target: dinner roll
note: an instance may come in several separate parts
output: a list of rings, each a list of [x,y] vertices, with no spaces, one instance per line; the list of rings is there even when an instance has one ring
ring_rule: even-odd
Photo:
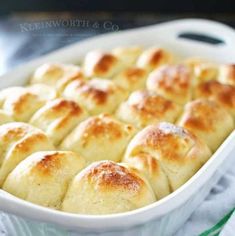
[[[31,85],[27,85],[29,86],[25,87],[28,91],[34,94],[35,94],[41,98],[41,99],[46,101],[54,99],[57,97],[57,93],[55,89],[52,87],[48,85],[44,84],[33,84]]]
[[[15,121],[20,121],[27,122],[36,111],[45,104],[46,101],[37,95],[31,92],[26,88],[20,87],[11,87],[13,88],[8,88],[1,91],[0,92],[0,102],[2,106],[2,109],[6,111]]]
[[[30,84],[41,83],[49,85],[54,87],[59,91],[63,90],[66,85],[70,82],[77,79],[83,79],[84,77],[80,67],[72,64],[52,63],[47,63],[38,67],[35,71],[30,80]]]
[[[157,160],[159,164],[169,181],[169,185],[171,190],[175,190],[185,183],[189,178],[193,176],[202,165],[208,160],[211,155],[210,149],[199,139],[196,136],[185,129],[170,123],[163,122],[156,125],[152,125],[148,126],[142,130],[132,139],[127,148],[124,159],[126,160],[140,155],[147,154],[151,156]]]
[[[0,125],[11,122],[13,122],[13,119],[10,115],[10,114],[5,111],[0,109]]]
[[[115,119],[108,115],[102,114],[98,116],[91,117],[80,123],[64,140],[61,145],[61,150],[70,150],[76,152],[80,154],[89,162],[106,159],[116,161],[120,161],[125,148],[130,139],[133,135],[135,131],[133,126],[121,122]]]
[[[113,78],[114,83],[116,83],[116,84],[129,92],[131,92],[138,89],[144,88],[145,86],[146,81],[147,77],[147,71],[141,68],[135,67],[129,67],[125,69]]]
[[[123,161],[129,164],[137,169],[141,172],[146,176],[154,191],[157,199],[158,200],[170,194],[171,193],[171,189],[167,176],[161,166],[159,161],[150,154],[148,153],[141,153],[141,152],[135,156],[126,156]]]
[[[116,115],[121,120],[125,122],[130,123],[134,125],[138,128],[142,128],[148,125],[152,124],[156,124],[162,121],[174,122],[177,118],[181,111],[181,107],[173,102],[168,100],[152,91],[144,90],[134,91],[129,97],[128,100],[122,103],[119,108]]]
[[[114,48],[111,53],[120,59],[124,62],[125,66],[131,66],[135,64],[137,59],[143,50],[142,47],[138,46],[129,46],[125,47],[120,47]]]
[[[205,99],[197,99],[185,105],[184,112],[182,116],[178,122],[178,125],[182,126],[190,131],[196,135],[207,144],[210,149],[214,152],[234,128],[233,119],[231,115],[219,104],[213,101]]]
[[[63,99],[59,98],[49,102],[34,114],[30,121],[31,124],[43,130],[51,140],[56,147],[68,133],[80,122],[85,119],[89,115],[82,108],[73,101]]]
[[[191,99],[192,93],[191,95],[192,81],[193,77],[192,76],[189,69],[184,65],[165,65],[158,69],[157,69],[150,74],[147,80],[147,88],[150,90],[154,91],[160,95],[179,104],[183,105]]]
[[[200,97],[210,99],[215,101],[219,103],[235,118],[235,87],[228,85],[223,84],[217,81],[209,81],[199,85],[195,90],[195,98],[199,98]]]
[[[15,87],[11,87],[5,88],[1,90],[0,91],[0,107],[2,108],[4,104],[4,103],[6,100],[11,94],[12,97],[12,94],[19,94],[21,92],[22,94],[24,90],[25,92],[25,88],[23,87],[17,86],[13,86]]]
[[[83,170],[75,177],[70,186],[62,204],[62,211],[65,211],[73,213],[90,214],[98,215],[124,212],[136,209],[145,206],[154,202],[155,198],[153,191],[145,179],[136,169],[132,168],[127,165],[115,163],[111,161],[100,161],[92,164]]]
[[[78,103],[82,107],[88,111],[91,115],[95,115],[104,112],[112,114],[122,100],[123,101],[126,97],[126,92],[121,88],[116,85],[116,84],[109,80],[101,79],[93,79],[88,81],[74,81],[67,86],[63,93],[63,96],[68,99],[70,99]]]
[[[197,85],[204,82],[211,80],[216,80],[218,77],[219,70],[217,65],[212,63],[201,63],[197,65],[196,65],[194,69],[194,79],[195,77],[194,85]]]
[[[76,154],[72,152],[66,151],[43,151],[34,153],[25,159],[10,173],[5,182],[2,188],[9,193],[27,201],[51,208],[60,209],[63,198],[67,190],[69,184],[72,179],[81,169],[85,167],[85,162],[83,158]]]
[[[0,154],[1,152],[0,159],[0,187],[4,181],[7,176],[17,165],[21,161],[31,154],[37,151],[50,150],[55,149],[44,133],[38,129],[30,125],[24,123],[18,122],[11,122],[13,123],[8,123],[0,126]]]
[[[217,63],[203,59],[204,58],[194,57],[190,57],[192,58],[187,58],[187,59],[183,61],[183,64],[190,68],[193,73],[196,74],[201,75],[205,80],[211,80],[206,78],[208,76],[213,79],[218,76],[218,68],[219,70]],[[202,80],[201,82],[203,82]]]
[[[85,56],[83,68],[86,76],[90,77],[111,78],[112,77],[120,71],[124,66],[123,62],[114,55],[110,53],[104,52],[97,50],[89,52],[86,56]]]
[[[139,57],[136,64],[138,67],[146,69],[146,70],[151,71],[164,64],[167,64],[172,62],[172,56],[169,52],[162,48],[155,47],[151,47],[151,48],[146,49]]]
[[[226,64],[228,65],[224,65],[220,66],[219,77],[220,78],[218,78],[221,83],[227,84],[235,86],[235,64]]]

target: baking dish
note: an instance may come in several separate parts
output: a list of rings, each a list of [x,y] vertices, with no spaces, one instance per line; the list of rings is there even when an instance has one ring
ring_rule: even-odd
[[[17,235],[24,231],[23,235],[27,235],[27,233],[37,235],[31,231],[40,230],[37,232],[50,232],[59,235],[60,226],[78,235],[146,235],[171,235],[178,229],[179,229],[206,196],[214,185],[233,162],[233,154],[235,150],[234,142],[235,138],[235,132],[233,132],[225,141],[208,162],[185,184],[176,191],[163,199],[151,205],[130,212],[112,215],[99,216],[77,215],[53,210],[41,207],[19,199],[1,190],[0,191],[0,210],[20,216],[21,225],[17,229]],[[36,67],[45,62],[67,62],[76,63],[80,61],[88,51],[99,48],[106,49],[110,49],[116,46],[139,44],[144,46],[159,45],[166,48],[175,54],[183,58],[199,56],[213,61],[231,63],[235,63],[235,53],[233,53],[235,38],[235,32],[227,26],[214,22],[206,20],[188,19],[190,20],[180,20],[147,27],[99,36],[68,47],[60,50],[21,66],[13,70],[9,73],[1,77],[1,88],[17,85],[23,85],[29,76]],[[201,34],[219,39],[218,44],[210,44],[186,39],[178,36],[187,33]],[[32,230],[32,220],[48,223],[49,224],[35,224]],[[19,219],[9,216],[15,223]]]

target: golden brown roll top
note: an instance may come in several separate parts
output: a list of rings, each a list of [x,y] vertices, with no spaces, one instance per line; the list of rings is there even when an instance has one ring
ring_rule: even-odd
[[[60,151],[44,151],[42,152],[37,152],[29,156],[25,159],[10,173],[5,182],[3,186],[4,190],[18,197],[31,202],[47,207],[58,209],[60,209],[63,198],[65,195],[69,184],[72,179],[81,169],[85,167],[85,162],[83,158],[72,152]]]
[[[132,139],[127,148],[124,159],[125,162],[131,162],[132,165],[136,161],[132,159],[140,156],[145,159],[149,156],[156,159],[159,164],[159,166],[166,176],[168,180],[169,188],[174,191],[187,181],[191,177],[195,174],[200,167],[208,160],[211,155],[210,151],[206,144],[205,144],[194,135],[185,129],[170,123],[163,122],[157,125],[150,125],[141,131]],[[167,194],[164,190],[162,194],[156,191],[157,183],[153,187],[158,196],[163,196]],[[149,176],[150,182],[154,182],[154,176]],[[146,171],[144,166],[142,171]],[[138,161],[135,165],[138,166]],[[167,185],[164,189],[167,190]],[[159,175],[159,170],[157,170]]]
[[[220,104],[235,118],[235,87],[234,87],[230,85],[221,84],[220,82],[216,81],[209,81],[204,83],[203,83],[198,86],[195,91],[195,98],[201,98],[199,97],[210,99],[215,101]]]
[[[115,48],[112,50],[112,54],[119,58],[119,59],[123,61],[124,65],[128,67],[131,66],[132,66],[136,63],[137,59],[142,52],[143,51],[142,47],[138,46],[129,46],[125,47],[119,47]]]
[[[156,93],[152,91],[144,90],[134,91],[129,97],[128,100],[122,103],[119,108],[117,112],[117,117],[123,121],[134,125],[138,128],[142,128],[148,125],[152,124],[156,124],[162,121],[174,122],[177,118],[181,111],[181,107],[173,102],[164,98]]]
[[[92,164],[78,174],[74,179],[68,190],[68,191],[62,204],[62,210],[68,212],[86,214],[94,214],[98,215],[103,214],[110,214],[124,212],[136,209],[145,206],[154,202],[155,200],[154,194],[151,188],[145,179],[137,170],[126,165],[115,163],[111,161],[100,161]]]
[[[30,125],[24,123],[16,122],[5,124],[0,126],[0,154],[1,152],[0,159],[0,187],[4,181],[7,176],[16,166],[20,162],[28,156],[33,153],[37,151],[44,150],[51,150],[55,149],[44,133],[38,129]]]
[[[214,152],[234,128],[233,119],[231,115],[219,104],[213,101],[205,99],[198,99],[188,103],[185,107],[183,115],[177,123],[187,129],[196,135],[207,144],[210,149]]]
[[[138,67],[146,69],[147,71],[151,71],[164,64],[166,64],[171,63],[173,58],[171,54],[169,52],[162,48],[156,47],[152,47],[143,51],[143,52],[139,57],[136,64]]]
[[[68,133],[80,122],[85,119],[88,115],[78,104],[73,101],[59,98],[49,102],[35,113],[31,119],[30,123],[44,131],[51,140],[56,147]]]
[[[125,148],[135,131],[131,125],[125,124],[115,119],[108,115],[100,115],[98,116],[91,117],[80,123],[64,140],[61,145],[61,150],[70,150],[76,152],[80,154],[89,162],[106,159],[116,161],[120,161]]]
[[[29,89],[21,87],[12,87],[2,90],[0,93],[0,102],[3,110],[4,110],[16,121],[20,121],[27,122],[36,111],[45,104],[46,100],[42,97],[30,91]]]
[[[63,90],[64,87],[70,82],[76,79],[83,79],[84,77],[80,67],[72,64],[52,63],[47,63],[38,67],[35,71],[30,80],[31,85],[32,84],[36,84],[40,83],[49,85],[54,87],[59,91]]]
[[[204,82],[211,80],[216,80],[218,78],[219,70],[217,65],[212,63],[201,63],[196,66],[195,65],[194,72],[194,76],[195,80],[194,85],[197,85]]]
[[[82,107],[88,111],[91,115],[95,115],[103,112],[112,113],[116,109],[120,102],[124,100],[126,96],[126,92],[121,88],[116,85],[116,84],[109,80],[101,79],[94,79],[87,81],[74,81],[67,86],[63,93],[63,96],[68,99],[70,99],[78,103]]]
[[[119,58],[114,55],[110,53],[100,51],[96,50],[97,51],[92,51],[87,53],[84,60],[84,64],[83,66],[84,72],[87,77],[92,77],[109,78],[113,77],[116,74],[124,67],[123,63]]]
[[[227,84],[235,86],[235,64],[226,64],[228,65],[224,65],[220,66],[219,77],[220,78],[218,78],[221,83]]]
[[[116,83],[116,84],[129,92],[139,89],[144,88],[146,83],[147,75],[148,74],[146,70],[141,68],[135,67],[128,67],[122,71],[117,75],[113,78],[114,83]]]
[[[191,89],[192,89],[193,78],[191,73],[189,69],[184,65],[166,65],[159,68],[157,69],[150,74],[147,80],[147,88],[150,90],[154,91],[160,95],[179,104],[183,105],[191,99],[192,95]]]

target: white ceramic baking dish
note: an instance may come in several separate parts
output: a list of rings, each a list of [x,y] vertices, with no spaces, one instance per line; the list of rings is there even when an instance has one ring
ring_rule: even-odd
[[[235,162],[235,130],[225,141],[208,162],[185,184],[176,191],[163,199],[143,208],[133,211],[120,214],[99,216],[79,215],[57,211],[35,205],[17,198],[1,190],[0,191],[0,209],[2,212],[1,217],[8,222],[10,232],[14,232],[18,235],[47,235],[61,235],[61,228],[66,229],[74,235],[136,235],[149,235],[166,236],[171,235],[179,229],[203,200],[215,184],[227,169],[230,166]],[[86,52],[90,50],[99,48],[108,49],[121,45],[130,45],[137,44],[146,46],[155,45],[163,46],[181,57],[193,57],[197,56],[220,62],[235,63],[235,32],[227,26],[212,21],[195,19],[190,19],[186,20],[179,20],[147,27],[102,35],[76,44],[47,55],[17,68],[0,78],[0,88],[16,85],[23,85],[34,68],[44,62],[52,61],[71,62],[75,63],[81,60]],[[185,32],[196,33],[207,35],[221,39],[225,43],[215,45],[179,38],[178,35]],[[17,215],[17,217],[8,215],[6,213]],[[45,222],[39,224],[36,222]]]

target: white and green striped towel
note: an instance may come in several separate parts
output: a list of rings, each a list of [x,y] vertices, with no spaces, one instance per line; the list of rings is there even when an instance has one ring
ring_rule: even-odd
[[[234,211],[235,205],[235,168],[232,166],[230,170],[226,173],[218,183],[212,190],[210,194],[201,205],[193,214],[184,226],[175,236],[218,236],[235,236],[235,215]]]

